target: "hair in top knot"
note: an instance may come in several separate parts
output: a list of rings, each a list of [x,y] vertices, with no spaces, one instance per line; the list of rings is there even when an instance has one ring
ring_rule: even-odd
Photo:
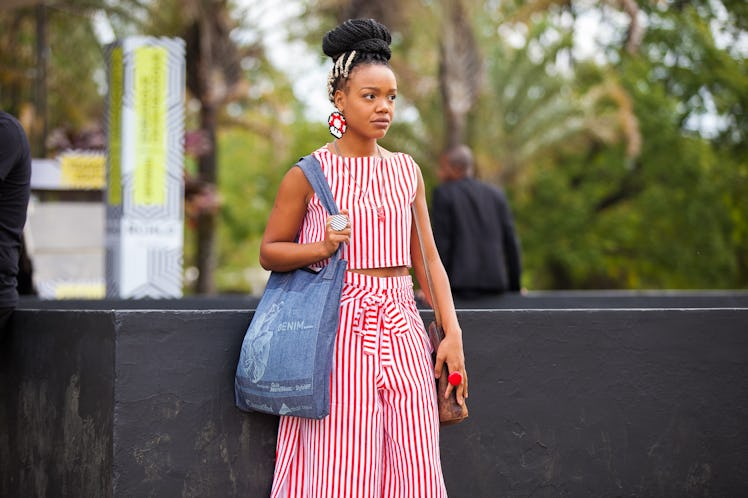
[[[332,59],[333,65],[328,77],[328,99],[334,103],[334,95],[336,90],[340,89],[354,67],[360,64],[378,64],[389,65],[391,36],[389,30],[382,24],[372,19],[352,19],[344,22],[323,36],[322,51]]]

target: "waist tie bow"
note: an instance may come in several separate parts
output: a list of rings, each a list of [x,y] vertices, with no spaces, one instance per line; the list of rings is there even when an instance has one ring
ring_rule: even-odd
[[[364,354],[372,356],[377,353],[377,343],[380,342],[382,366],[391,367],[394,361],[392,349],[391,335],[402,335],[408,331],[408,324],[403,314],[394,300],[385,294],[370,294],[362,298],[358,312],[353,321],[353,332],[362,338]],[[351,298],[343,301],[349,301],[356,298]],[[381,330],[381,334],[377,333]]]

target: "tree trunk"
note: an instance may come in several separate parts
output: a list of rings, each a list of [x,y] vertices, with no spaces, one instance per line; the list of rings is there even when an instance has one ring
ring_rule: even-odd
[[[442,98],[444,110],[445,126],[445,151],[453,147],[466,143],[466,118],[465,114],[459,113],[451,109],[451,101],[444,91],[442,94]]]
[[[482,61],[465,7],[460,0],[453,0],[445,3],[442,36],[440,44],[439,81],[445,120],[445,144],[447,148],[466,143],[467,117],[475,102],[479,91],[482,78]]]
[[[35,101],[34,126],[36,138],[32,142],[34,149],[34,155],[37,157],[46,157],[46,141],[48,132],[47,115],[47,75],[48,57],[49,49],[47,39],[47,23],[46,6],[41,2],[36,8],[36,56]]]
[[[198,294],[215,294],[214,270],[216,266],[215,243],[216,214],[211,210],[200,212],[197,220],[196,243],[197,248],[196,263],[199,272],[195,290]],[[206,153],[200,156],[198,160],[198,170],[200,182],[204,184],[215,185],[217,180],[216,153],[216,107],[204,101],[200,113],[201,126],[211,145]]]

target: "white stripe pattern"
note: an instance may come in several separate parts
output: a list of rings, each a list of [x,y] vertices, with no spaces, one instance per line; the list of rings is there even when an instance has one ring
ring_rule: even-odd
[[[277,460],[271,497],[318,498],[352,497],[357,498],[442,498],[447,496],[442,474],[439,452],[439,425],[430,355],[431,347],[413,297],[412,279],[408,276],[381,278],[347,272],[341,304],[341,320],[336,342],[331,379],[331,414],[323,420],[281,417],[277,445]],[[373,353],[364,343],[372,340]],[[390,354],[384,354],[385,342]]]
[[[377,268],[399,266],[411,266],[410,241],[412,218],[410,207],[415,197],[418,178],[418,167],[410,156],[402,153],[396,153],[383,160],[379,157],[354,157],[350,158],[333,155],[325,146],[314,152],[330,185],[336,203],[340,209],[348,209],[352,232],[350,242],[344,247],[342,257],[347,260],[349,269]],[[299,243],[323,241],[327,213],[315,194],[310,202],[299,235]],[[320,267],[328,262],[323,261],[314,265]],[[384,217],[378,216],[380,206]]]

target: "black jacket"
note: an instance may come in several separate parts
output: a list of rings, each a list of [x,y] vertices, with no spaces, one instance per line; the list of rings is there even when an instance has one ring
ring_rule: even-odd
[[[458,294],[487,294],[520,290],[521,267],[519,243],[508,202],[500,189],[472,178],[465,178],[440,184],[433,192],[431,215],[435,241],[441,258],[448,274],[452,290]]]
[[[22,232],[25,223],[30,192],[31,158],[29,143],[21,124],[11,115],[0,111],[0,307],[14,307],[18,301],[17,282],[18,266]]]

